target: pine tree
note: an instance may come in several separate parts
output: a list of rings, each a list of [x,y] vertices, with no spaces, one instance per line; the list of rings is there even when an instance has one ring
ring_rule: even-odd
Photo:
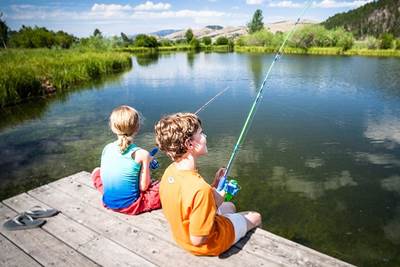
[[[262,11],[259,9],[257,9],[254,14],[252,20],[248,24],[249,33],[253,33],[262,30],[264,27]]]
[[[191,43],[189,42],[193,39],[194,35],[191,29],[190,28],[186,31],[185,36],[187,43]]]
[[[0,12],[0,43],[1,41],[0,46],[2,45],[5,48],[7,48],[6,44],[8,40],[8,31],[9,29],[7,25],[3,19],[2,20],[3,13]]]

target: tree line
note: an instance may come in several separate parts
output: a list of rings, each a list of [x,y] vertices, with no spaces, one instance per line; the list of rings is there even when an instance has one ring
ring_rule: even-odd
[[[400,0],[379,0],[364,5],[356,9],[334,15],[322,23],[326,28],[331,29],[338,27],[342,27],[353,34],[357,38],[365,38],[368,36],[372,36],[376,38],[381,38],[383,34],[387,33],[400,38]]]
[[[258,8],[254,13],[251,21],[247,24],[248,34],[234,39],[221,36],[214,40],[207,36],[200,39],[196,37],[190,28],[185,33],[184,38],[174,41],[166,39],[158,39],[154,36],[143,34],[139,34],[133,37],[121,32],[120,36],[104,37],[99,29],[95,29],[91,36],[84,38],[78,38],[72,35],[62,31],[53,31],[49,30],[44,27],[36,27],[23,26],[17,31],[12,31],[7,25],[0,11],[0,47],[23,48],[47,48],[58,47],[67,49],[74,48],[92,50],[110,50],[115,48],[132,47],[143,47],[152,48],[173,46],[180,45],[187,45],[194,49],[199,49],[202,47],[208,47],[212,45],[225,45],[232,49],[234,45],[243,46],[253,46],[278,47],[282,42],[286,34],[282,32],[273,33],[264,27],[262,11]],[[324,24],[319,24],[302,27],[296,32],[289,41],[288,46],[293,47],[306,49],[312,47],[340,47],[344,50],[352,48],[356,41],[353,33],[348,31],[343,27],[336,27],[331,29],[327,29]],[[378,38],[371,36],[367,36],[364,40],[365,47],[371,49],[389,49],[393,48],[400,49],[400,39],[396,39],[392,33],[385,33]]]

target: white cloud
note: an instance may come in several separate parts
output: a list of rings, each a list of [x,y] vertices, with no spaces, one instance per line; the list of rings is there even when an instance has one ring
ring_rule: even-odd
[[[171,6],[169,3],[162,3],[162,2],[155,4],[154,3],[150,1],[147,1],[143,4],[141,4],[134,7],[134,10],[139,11],[150,11],[165,10],[169,10]]]
[[[91,11],[96,12],[107,12],[124,11],[129,11],[133,10],[133,7],[129,5],[107,4],[98,4],[96,3],[92,6]]]
[[[367,123],[367,128],[365,132],[364,131],[364,136],[375,141],[382,141],[391,142],[395,144],[400,144],[400,118],[396,116],[389,114],[384,114],[381,118],[369,119]]]
[[[246,0],[246,4],[251,5],[258,5],[262,4],[264,0]]]
[[[356,8],[363,5],[373,1],[374,0],[366,0],[344,1],[328,0],[324,0],[320,2],[313,1],[315,2],[312,3],[312,7],[317,8],[327,8],[325,9],[332,8]],[[290,8],[301,8],[305,7],[306,2],[300,3],[296,3],[290,0],[282,0],[284,1],[272,2],[269,3],[269,7]],[[249,1],[253,1],[257,2],[257,0],[248,0]]]
[[[35,6],[31,5],[24,4],[20,5],[12,5],[10,6],[13,11],[17,11],[23,9],[28,9],[35,8]]]
[[[161,19],[172,18],[194,18],[192,19],[201,18],[205,18],[220,17],[225,15],[227,14],[223,12],[213,11],[203,11],[185,10],[181,10],[179,11],[175,11],[153,12],[136,12],[132,14],[131,18],[157,18]]]
[[[313,7],[326,8],[355,8],[363,5],[373,1],[374,0],[363,0],[347,1],[343,1],[327,0],[323,0],[323,1],[316,3],[318,2],[313,2]]]
[[[290,8],[299,8],[304,6],[304,5],[299,3],[295,3],[291,1],[282,1],[278,2],[272,2],[268,5],[271,7],[275,7]]]

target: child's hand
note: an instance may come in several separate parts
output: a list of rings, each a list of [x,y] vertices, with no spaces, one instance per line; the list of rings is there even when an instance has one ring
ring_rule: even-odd
[[[211,185],[211,186],[216,188],[219,183],[220,180],[224,175],[226,171],[226,169],[227,168],[223,167],[221,168],[216,172],[214,180]]]

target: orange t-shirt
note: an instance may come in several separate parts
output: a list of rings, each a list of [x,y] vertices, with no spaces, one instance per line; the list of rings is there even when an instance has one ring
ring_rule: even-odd
[[[160,184],[160,196],[163,212],[170,225],[171,230],[174,238],[179,245],[190,252],[196,255],[218,255],[230,248],[233,244],[235,235],[233,226],[229,219],[223,216],[216,214],[217,209],[211,186],[199,175],[197,171],[184,171],[176,169],[175,163],[172,163],[165,171]],[[207,240],[205,244],[195,247],[190,240],[190,235],[199,236],[207,236]]]

